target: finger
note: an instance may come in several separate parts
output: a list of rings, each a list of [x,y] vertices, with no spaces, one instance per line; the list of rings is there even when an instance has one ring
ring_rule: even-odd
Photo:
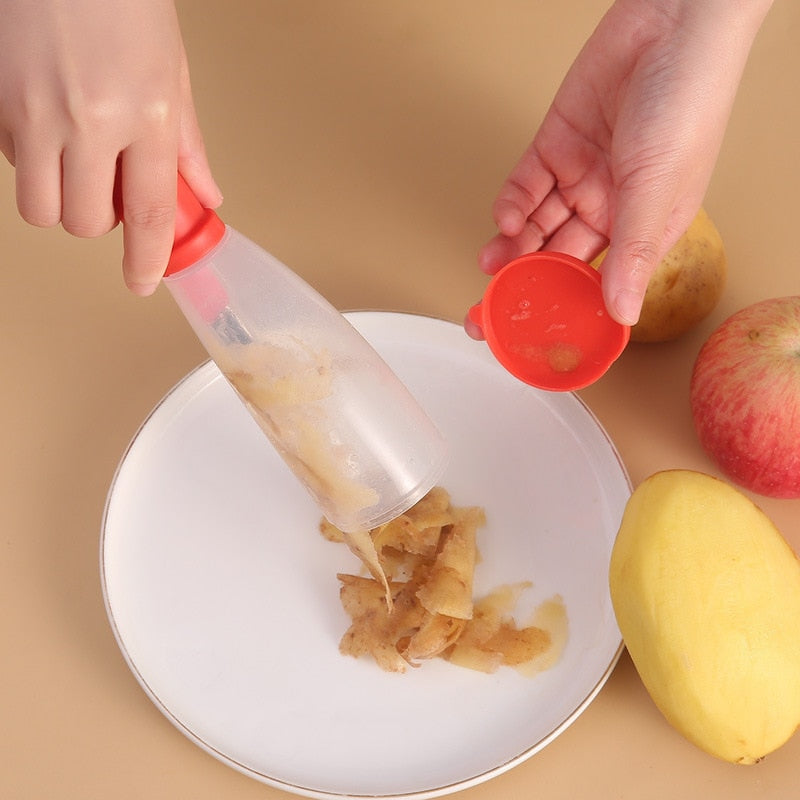
[[[118,224],[113,204],[113,196],[117,155],[116,150],[104,156],[95,150],[79,144],[66,149],[62,158],[62,206],[61,221],[64,229],[75,236],[86,237],[97,237],[105,234]]]
[[[213,209],[219,208],[223,200],[223,195],[213,177],[209,166],[205,158],[198,160],[197,154],[190,157],[178,157],[178,170],[189,186],[196,197],[203,207]]]
[[[10,133],[4,130],[0,130],[0,152],[5,156],[9,163],[13,166],[15,165],[15,151],[13,138]]]
[[[123,153],[120,167],[122,204],[124,217],[123,234],[123,276],[129,289],[135,293],[143,296],[152,294],[165,271],[174,239],[175,213],[177,193],[177,154],[171,155],[150,153],[152,146],[133,145]]]
[[[178,170],[202,205],[207,208],[217,208],[223,200],[222,194],[212,175],[208,160],[204,142],[192,96],[188,69],[185,64],[185,55],[181,78],[182,86],[181,90],[183,98],[179,133],[178,156]]]
[[[553,235],[547,242],[547,250],[566,253],[584,261],[589,261],[597,255],[604,249],[608,242],[607,238],[583,221],[578,215],[569,218]]]
[[[534,145],[532,143],[520,159],[502,186],[492,208],[493,217],[500,232],[505,235],[511,237],[518,235],[533,212],[549,194],[555,185],[555,179],[552,173],[542,162]]]
[[[540,232],[542,244],[549,240],[566,222],[572,218],[574,211],[567,203],[557,187],[554,187],[527,219],[526,227],[531,228],[536,227]]]
[[[664,231],[666,227],[666,215],[643,219],[637,214],[620,213],[613,229],[609,248],[601,266],[603,291],[607,308],[612,317],[622,324],[633,325],[638,321],[645,293],[651,276],[663,255]]]
[[[16,196],[17,207],[21,217],[30,224],[40,227],[52,227],[58,224],[61,218],[61,171],[60,148],[40,143],[37,138],[24,136],[14,145]]]
[[[530,204],[523,201],[521,197],[522,191],[517,187],[504,185],[501,195],[493,202],[492,215],[500,233],[509,237],[517,236],[523,229],[528,216],[523,208],[527,208]]]
[[[515,226],[516,233],[512,236],[500,234],[503,238],[514,240],[513,251],[517,254],[536,251],[543,248],[551,237],[565,221],[571,217],[573,212],[565,204],[555,189],[520,226]],[[513,248],[504,248],[509,250]]]
[[[509,262],[526,252],[530,252],[521,248],[519,238],[513,238],[498,234],[485,244],[478,254],[478,266],[486,274],[493,275]]]
[[[469,337],[475,340],[484,340],[485,338],[481,327],[472,321],[468,315],[464,317],[463,326],[465,331]]]

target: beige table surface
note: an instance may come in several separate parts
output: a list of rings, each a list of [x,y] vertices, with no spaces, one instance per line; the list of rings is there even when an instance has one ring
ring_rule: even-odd
[[[371,308],[419,312],[459,320],[486,283],[474,264],[477,248],[492,232],[489,208],[495,190],[530,138],[565,70],[606,6],[602,0],[464,2],[453,0],[375,0],[185,1],[179,8],[210,157],[226,197],[224,219],[287,262],[342,309]],[[149,701],[124,664],[105,617],[98,572],[98,528],[114,467],[139,423],[169,388],[205,356],[165,290],[144,301],[126,293],[121,282],[119,232],[92,242],[25,226],[15,213],[12,168],[0,165],[2,452],[0,459],[0,797],[6,800],[177,798],[242,800],[286,796],[221,764],[184,738]],[[732,275],[714,316],[676,344],[630,347],[605,379],[581,394],[614,438],[635,484],[660,468],[685,467],[714,471],[695,440],[687,407],[687,383],[694,357],[706,335],[728,314],[760,298],[799,292],[798,260],[800,3],[778,0],[754,47],[706,203],[726,242]],[[757,767],[731,767],[700,752],[673,732],[652,705],[625,655],[606,686],[585,713],[553,743],[529,761],[461,796],[470,798],[751,800],[800,796],[800,735]],[[800,550],[800,501],[763,501],[762,506]]]

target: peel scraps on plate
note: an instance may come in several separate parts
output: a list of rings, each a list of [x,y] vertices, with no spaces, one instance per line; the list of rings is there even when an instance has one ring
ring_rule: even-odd
[[[484,510],[479,507],[453,507],[448,491],[437,486],[407,512],[381,527],[355,535],[343,533],[324,519],[320,524],[321,533],[331,541],[345,543],[361,560],[370,576],[340,574],[340,601],[352,622],[340,641],[340,652],[356,657],[369,656],[385,671],[404,672],[408,666],[419,666],[422,661],[438,657],[470,669],[490,673],[505,665],[529,675],[556,664],[566,641],[568,624],[564,603],[557,597],[541,604],[527,625],[519,626],[513,615],[519,599],[529,582],[500,587],[476,602],[473,598],[473,578],[478,561],[477,532],[486,522]]]

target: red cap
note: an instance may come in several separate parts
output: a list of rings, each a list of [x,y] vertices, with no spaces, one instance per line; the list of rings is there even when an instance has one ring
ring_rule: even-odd
[[[213,210],[204,208],[197,199],[182,176],[179,173],[177,185],[177,202],[174,244],[165,274],[167,276],[172,275],[192,265],[209,252],[219,243],[225,231],[225,224]]]
[[[481,302],[470,309],[469,320],[480,327],[491,350],[500,363],[517,378],[538,388],[555,391],[571,391],[585,387],[600,378],[621,353],[629,341],[630,328],[615,321],[607,312],[602,295],[600,273],[588,264],[566,254],[540,251],[522,256],[503,267],[491,280]]]

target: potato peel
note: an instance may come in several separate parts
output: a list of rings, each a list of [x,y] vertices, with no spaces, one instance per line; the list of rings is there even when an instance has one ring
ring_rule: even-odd
[[[378,552],[369,531],[365,530],[361,530],[353,532],[342,532],[343,540],[350,550],[360,559],[374,579],[383,587],[386,605],[391,610],[393,602],[392,594],[386,574],[380,561]]]
[[[476,532],[487,522],[482,507],[452,507],[448,492],[437,486],[408,512],[383,526],[356,534],[345,534],[323,520],[319,530],[328,541],[344,543],[360,559],[370,576],[339,573],[341,604],[352,622],[340,640],[339,652],[355,657],[369,656],[385,671],[399,673],[435,657],[488,674],[505,665],[531,675],[556,663],[566,640],[567,626],[566,610],[558,597],[543,604],[529,624],[519,627],[512,616],[521,593],[531,585],[526,582],[501,587],[476,602],[472,599],[474,571],[479,559]]]

